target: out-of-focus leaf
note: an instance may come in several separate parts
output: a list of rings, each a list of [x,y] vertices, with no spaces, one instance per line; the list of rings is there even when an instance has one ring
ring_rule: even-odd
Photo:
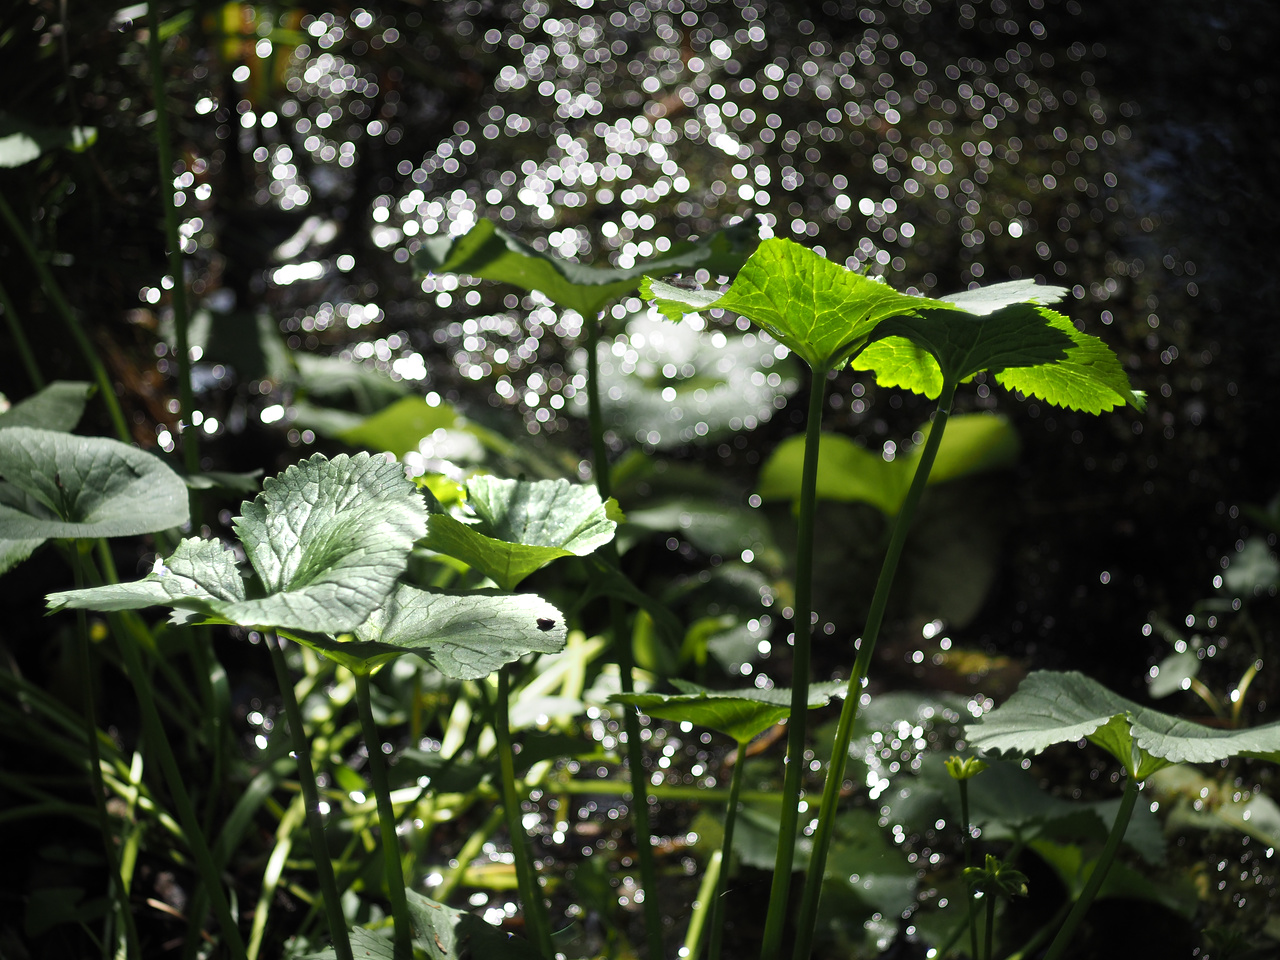
[[[1215,779],[1188,765],[1174,765],[1156,772],[1150,780],[1156,796],[1165,810],[1169,831],[1188,829],[1211,830],[1232,829],[1248,835],[1271,846],[1280,846],[1280,804],[1266,794],[1242,795],[1240,788],[1229,779]]]
[[[208,471],[182,478],[189,489],[199,490],[220,489],[245,494],[253,494],[258,491],[263,470],[258,470],[240,473],[221,471]]]
[[[82,415],[87,401],[96,388],[92,383],[71,381],[55,381],[33,395],[22,400],[0,415],[0,429],[22,426],[60,432],[68,432],[74,429]]]
[[[1223,573],[1223,581],[1227,590],[1245,597],[1261,593],[1280,583],[1280,564],[1272,553],[1264,538],[1255,536],[1248,539]]]
[[[1151,678],[1148,688],[1149,695],[1155,699],[1161,699],[1179,691],[1189,689],[1190,683],[1199,673],[1202,663],[1194,648],[1189,648],[1180,653],[1176,652],[1169,655],[1154,669],[1155,673]]]
[[[374,451],[388,451],[400,458],[407,452],[418,450],[419,442],[439,429],[450,429],[457,425],[458,418],[452,407],[445,404],[430,405],[424,398],[413,396],[403,398],[365,419],[360,424],[337,433],[338,438],[350,445]]]
[[[891,916],[899,915],[915,903],[917,875],[913,864],[908,863],[903,852],[888,840],[878,822],[877,814],[869,809],[844,811],[837,819],[823,880],[844,885],[868,906]]]
[[[1114,898],[1119,899],[1144,900],[1160,904],[1188,919],[1194,915],[1198,906],[1198,898],[1193,887],[1187,882],[1154,882],[1127,864],[1117,861],[1112,863],[1097,895],[1098,899]],[[1082,848],[1074,844],[1059,844],[1043,838],[1031,841],[1029,845],[1055,872],[1067,887],[1073,899],[1078,897],[1097,863],[1096,858],[1086,860]]]
[[[97,129],[93,127],[67,127],[63,128],[47,127],[27,122],[6,114],[0,114],[0,168],[9,168],[21,166],[51,150],[64,147],[75,152],[82,152],[92,146],[97,138]]]

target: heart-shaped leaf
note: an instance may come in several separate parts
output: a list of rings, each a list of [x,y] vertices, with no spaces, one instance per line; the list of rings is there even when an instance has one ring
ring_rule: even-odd
[[[478,522],[464,523],[447,514],[433,514],[429,519],[426,544],[431,549],[459,559],[483,573],[505,590],[510,590],[531,573],[557,558],[573,555],[586,556],[613,538],[617,524],[616,504],[603,502],[594,486],[575,485],[563,480],[529,482],[477,475],[466,483],[466,499]]]
[[[635,707],[651,716],[674,721],[688,722],[724,733],[743,745],[790,714],[791,690],[781,688],[764,689],[750,688],[734,691],[714,691],[688,682],[672,681],[682,692],[678,694],[637,693],[611,695],[610,701]],[[842,681],[811,685],[807,704],[812,708],[824,706],[846,686]]]
[[[298,640],[317,649],[354,672],[366,673],[407,652],[423,657],[445,676],[461,680],[480,679],[529,653],[557,653],[565,647],[567,633],[562,614],[556,607],[536,596],[483,593],[456,594],[442,591],[428,591],[401,584],[381,608],[356,630],[352,640],[297,635]]]
[[[242,504],[243,515],[233,522],[256,576],[261,596],[249,598],[229,553],[214,541],[188,540],[142,582],[55,593],[48,598],[51,608],[124,609],[164,604],[198,613],[213,622],[336,635],[356,629],[386,600],[406,567],[413,542],[425,533],[425,504],[398,464],[364,454],[328,459],[318,454],[265,481],[263,492],[253,501]]]
[[[985,749],[1038,753],[1053,744],[1086,738],[1115,756],[1134,779],[1142,779],[1165,766],[1181,762],[1208,763],[1243,755],[1280,761],[1280,722],[1245,730],[1215,730],[1144,707],[1119,696],[1081,673],[1040,671],[1029,675],[1010,699],[977,723],[966,727],[966,737],[973,746]]]
[[[1128,403],[1141,408],[1142,396],[1134,393],[1116,355],[1099,339],[1079,332],[1068,318],[1048,308],[1027,303],[1009,304],[990,309],[1008,296],[993,296],[984,300],[979,289],[970,296],[956,295],[957,306],[973,305],[974,309],[929,310],[888,320],[876,329],[874,341],[853,361],[854,368],[873,371],[880,385],[902,387],[937,399],[945,382],[957,384],[981,371],[991,371],[999,384],[1060,406],[1097,413]],[[1039,288],[1017,285],[1008,295],[1047,296],[1034,293]]]
[[[917,467],[921,445],[889,462],[878,452],[860,446],[841,434],[822,434],[817,479],[818,499],[869,503],[889,516],[895,516],[901,507]],[[971,474],[1006,467],[1016,459],[1019,444],[1016,434],[1005,418],[988,414],[957,415],[949,419],[928,483],[932,485]],[[758,493],[762,498],[799,500],[804,450],[804,436],[794,436],[782,442],[769,457],[761,472]],[[930,423],[919,428],[927,435]]]
[[[758,242],[758,224],[753,220],[727,228],[700,242],[676,244],[666,255],[626,268],[599,268],[568,261],[537,250],[503,230],[487,219],[481,219],[470,231],[459,237],[442,237],[425,240],[414,261],[420,272],[469,274],[474,277],[507,283],[528,291],[537,291],[563,308],[573,309],[585,317],[594,317],[606,304],[636,289],[641,275],[704,268],[716,276],[735,272]]]
[[[22,400],[0,415],[0,429],[23,426],[68,433],[74,429],[82,415],[87,401],[96,388],[88,382],[64,381],[55,381],[33,395]]]
[[[75,436],[59,432],[19,426],[0,430],[0,473],[7,482],[0,485],[0,536],[6,539],[89,538],[139,535],[183,525],[189,517],[186,487],[178,476],[154,456],[109,438]]]
[[[717,307],[749,318],[803,359],[816,372],[823,373],[837,368],[863,345],[878,323],[886,318],[930,307],[947,307],[943,302],[899,293],[887,285],[851,271],[824,258],[805,247],[785,239],[765,240],[742,268],[727,292],[688,290],[647,277],[641,287],[641,296],[654,301],[662,314],[677,321],[685,314]]]

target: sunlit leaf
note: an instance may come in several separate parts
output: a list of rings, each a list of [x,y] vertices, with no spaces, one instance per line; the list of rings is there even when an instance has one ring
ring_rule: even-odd
[[[756,245],[759,226],[753,219],[725,229],[700,242],[675,244],[665,255],[625,268],[604,268],[587,266],[539,251],[483,218],[461,237],[441,237],[426,239],[414,259],[419,272],[467,274],[482,279],[508,283],[528,291],[538,291],[560,307],[574,309],[585,317],[594,317],[606,304],[637,289],[641,276],[705,268],[715,276],[733,273]]]
[[[1059,302],[1065,298],[1069,292],[1065,287],[1041,284],[1031,279],[1020,279],[993,284],[939,297],[943,301],[952,304],[970,314],[984,316],[1011,305],[1022,304],[1034,304],[1045,305]]]
[[[18,426],[0,430],[0,473],[6,482],[0,485],[0,538],[12,540],[129,536],[177,527],[188,521],[187,489],[179,477],[154,456],[114,440]]]
[[[825,882],[843,885],[867,906],[895,917],[916,903],[917,873],[903,851],[887,838],[875,812],[864,809],[846,811],[838,816],[833,833],[833,838],[824,873]]]
[[[917,467],[922,444],[888,462],[880,452],[861,447],[841,434],[822,434],[817,479],[818,499],[867,502],[891,517],[898,514]],[[1005,418],[988,414],[955,415],[948,421],[928,483],[932,485],[981,472],[1007,467],[1017,458],[1018,437]],[[799,499],[804,455],[804,436],[793,436],[779,444],[761,469],[758,493],[764,499]],[[927,436],[930,423],[919,428]]]
[[[47,127],[33,124],[9,115],[0,115],[0,168],[10,168],[23,165],[51,150],[64,147],[76,152],[82,152],[92,146],[97,138],[97,129],[93,127]]]
[[[420,441],[440,429],[450,429],[457,425],[459,419],[451,406],[444,404],[430,405],[424,398],[415,396],[403,398],[349,428],[336,432],[336,436],[349,445],[374,451],[389,451],[398,458],[407,452],[418,450]]]
[[[384,603],[407,564],[412,544],[425,532],[425,504],[398,464],[364,454],[327,459],[318,454],[265,481],[263,492],[253,501],[242,504],[243,515],[233,522],[257,579],[257,597],[249,598],[229,554],[214,541],[188,540],[141,582],[51,594],[49,606],[118,609],[165,605],[197,613],[214,622],[337,635],[357,628]]]
[[[418,655],[448,677],[461,680],[479,679],[529,653],[557,653],[565,647],[566,631],[563,616],[556,607],[534,595],[500,595],[475,592],[462,594],[423,590],[403,584],[354,633],[354,640],[297,636],[300,641],[322,651],[336,661],[357,672],[367,672],[407,652]]]
[[[667,720],[688,722],[726,734],[741,743],[746,743],[790,714],[791,690],[782,688],[761,689],[753,688],[731,691],[713,691],[688,682],[677,682],[680,694],[637,693],[612,695],[610,701],[634,707],[649,715]],[[812,708],[824,706],[845,687],[842,681],[811,685],[807,704]]]
[[[545,960],[537,950],[525,940],[512,936],[489,924],[479,917],[437,902],[409,888],[406,892],[415,933],[414,942],[416,947],[424,951],[429,960]]]
[[[466,482],[466,496],[477,522],[464,523],[446,514],[433,514],[429,520],[426,544],[429,548],[461,560],[486,575],[505,590],[511,590],[528,575],[557,558],[573,555],[586,556],[612,539],[617,526],[594,486],[574,485],[565,480],[528,482],[479,475]]]
[[[685,314],[713,308],[725,309],[749,318],[803,359],[812,369],[823,373],[836,368],[863,345],[880,320],[929,307],[946,306],[938,301],[899,293],[887,285],[851,271],[792,241],[777,238],[764,241],[738,274],[726,292],[688,290],[647,277],[641,288],[641,296],[655,301],[662,314],[677,321]]]
[[[74,429],[82,416],[87,401],[96,388],[91,383],[71,381],[55,381],[34,394],[13,405],[10,409],[0,414],[0,429],[22,426],[67,433]]]
[[[1134,779],[1142,779],[1170,763],[1209,763],[1241,755],[1280,760],[1280,722],[1245,730],[1214,729],[1164,714],[1121,697],[1080,672],[1031,672],[1011,698],[977,723],[966,726],[966,738],[980,749],[1037,753],[1051,745],[1086,738],[1115,756]]]

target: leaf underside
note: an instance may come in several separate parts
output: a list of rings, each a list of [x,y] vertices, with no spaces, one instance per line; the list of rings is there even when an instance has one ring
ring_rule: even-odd
[[[715,691],[690,683],[673,681],[682,692],[678,694],[618,694],[610,697],[610,701],[632,706],[652,716],[667,720],[688,722],[727,734],[742,745],[790,714],[791,690],[782,688]],[[808,706],[812,708],[824,706],[845,687],[843,681],[811,685],[808,696]]]
[[[1008,701],[965,730],[967,739],[977,748],[1038,753],[1050,745],[1087,738],[1112,754],[1126,767],[1130,775],[1140,779],[1171,763],[1208,763],[1243,755],[1280,761],[1280,722],[1245,730],[1218,730],[1160,713],[1119,696],[1083,674],[1042,671],[1031,673]]]
[[[55,381],[34,394],[13,405],[10,409],[0,414],[0,429],[23,426],[68,433],[74,429],[82,415],[87,401],[96,388],[91,383],[74,381]]]

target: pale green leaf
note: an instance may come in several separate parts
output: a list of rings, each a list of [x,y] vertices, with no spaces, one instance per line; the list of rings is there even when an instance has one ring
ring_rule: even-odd
[[[1011,698],[978,723],[967,726],[965,735],[972,745],[982,749],[1038,753],[1050,745],[1086,738],[1115,756],[1135,778],[1140,779],[1171,763],[1209,763],[1241,755],[1280,759],[1280,722],[1244,730],[1217,730],[1161,713],[1119,696],[1083,674],[1041,671],[1030,674]]]
[[[818,499],[869,503],[889,516],[895,516],[901,507],[918,464],[922,444],[888,462],[879,452],[861,447],[843,435],[823,433],[820,441],[817,492]],[[1017,435],[1005,418],[985,413],[950,417],[927,483],[931,485],[1011,465],[1018,454]],[[782,442],[762,467],[758,492],[763,499],[799,499],[803,462],[804,436],[794,436]],[[927,435],[932,425],[926,424],[919,429]]]
[[[4,573],[21,563],[31,555],[44,541],[43,539],[0,539],[0,574]]]
[[[186,487],[178,476],[154,456],[109,438],[75,436],[65,433],[18,426],[0,430],[0,472],[9,490],[0,495],[0,538],[12,540],[130,536],[181,526],[189,517]]]
[[[750,688],[733,691],[714,691],[689,683],[677,682],[680,694],[633,693],[613,695],[609,701],[634,707],[649,715],[667,720],[688,722],[724,733],[743,745],[790,714],[791,690],[781,688],[762,689]],[[814,684],[809,688],[808,703],[810,708],[823,707],[846,686],[842,681]]]
[[[715,307],[735,312],[753,321],[803,359],[814,370],[821,373],[837,368],[863,345],[881,320],[925,308],[947,306],[938,301],[899,293],[887,285],[848,270],[791,241],[777,238],[764,241],[743,267],[728,290],[712,299],[707,291],[691,291],[648,278],[641,289],[642,296],[654,300],[662,313],[670,318]]]
[[[606,506],[593,486],[575,485],[563,480],[529,482],[478,475],[466,483],[466,498],[478,522],[466,524],[448,515],[436,514],[429,519],[426,547],[459,559],[488,576],[504,590],[510,590],[531,573],[561,556],[586,556],[612,539],[618,523],[608,517]]]
[[[1148,687],[1148,693],[1154,699],[1160,699],[1190,688],[1190,681],[1197,676],[1203,663],[1194,648],[1189,648],[1180,653],[1176,652],[1169,655],[1156,667],[1152,668],[1155,672]]]
[[[1253,536],[1248,539],[1233,558],[1223,574],[1225,588],[1235,594],[1245,597],[1258,594],[1280,583],[1280,566],[1263,537]]]
[[[641,275],[705,268],[714,274],[732,274],[751,251],[758,237],[758,225],[752,220],[719,232],[703,242],[677,244],[663,256],[625,268],[599,268],[576,263],[537,250],[498,227],[489,219],[482,219],[462,237],[441,237],[425,240],[414,261],[419,272],[468,274],[482,279],[508,283],[528,291],[538,291],[560,307],[574,309],[585,317],[594,317],[606,304],[636,289]]]
[[[535,595],[501,595],[478,592],[459,594],[442,591],[428,591],[401,584],[387,601],[354,631],[354,640],[297,636],[301,640],[356,672],[367,672],[405,653],[416,654],[452,679],[478,680],[529,653],[556,653],[564,649],[567,632],[560,610]]]
[[[1185,878],[1173,883],[1164,882],[1156,883],[1139,871],[1121,862],[1112,862],[1096,895],[1097,899],[1143,900],[1157,903],[1189,919],[1196,913],[1197,897],[1194,887]],[[1074,844],[1060,844],[1041,838],[1032,841],[1029,845],[1057,874],[1073,899],[1079,896],[1097,864],[1097,858],[1085,859],[1082,848]]]
[[[1066,287],[1039,284],[1034,279],[1020,279],[993,284],[953,294],[944,295],[939,299],[952,304],[970,314],[981,316],[990,314],[1004,307],[1017,304],[1037,304],[1044,305],[1060,302],[1070,293]]]
[[[96,388],[91,383],[71,381],[55,381],[33,395],[22,400],[0,415],[0,429],[22,426],[67,433],[74,429],[82,415],[87,401]]]
[[[359,424],[336,433],[337,437],[349,445],[374,451],[388,451],[401,458],[405,453],[418,450],[420,441],[440,429],[449,429],[457,426],[458,418],[452,407],[445,404],[430,405],[423,397],[412,396],[403,398],[363,420]]]
[[[256,493],[260,487],[263,470],[258,470],[243,472],[209,471],[182,477],[188,488],[197,490],[220,489],[238,493],[251,494]]]
[[[9,168],[21,166],[51,150],[64,147],[76,152],[83,152],[97,140],[97,129],[93,127],[47,127],[27,122],[8,115],[0,115],[0,168]]]

